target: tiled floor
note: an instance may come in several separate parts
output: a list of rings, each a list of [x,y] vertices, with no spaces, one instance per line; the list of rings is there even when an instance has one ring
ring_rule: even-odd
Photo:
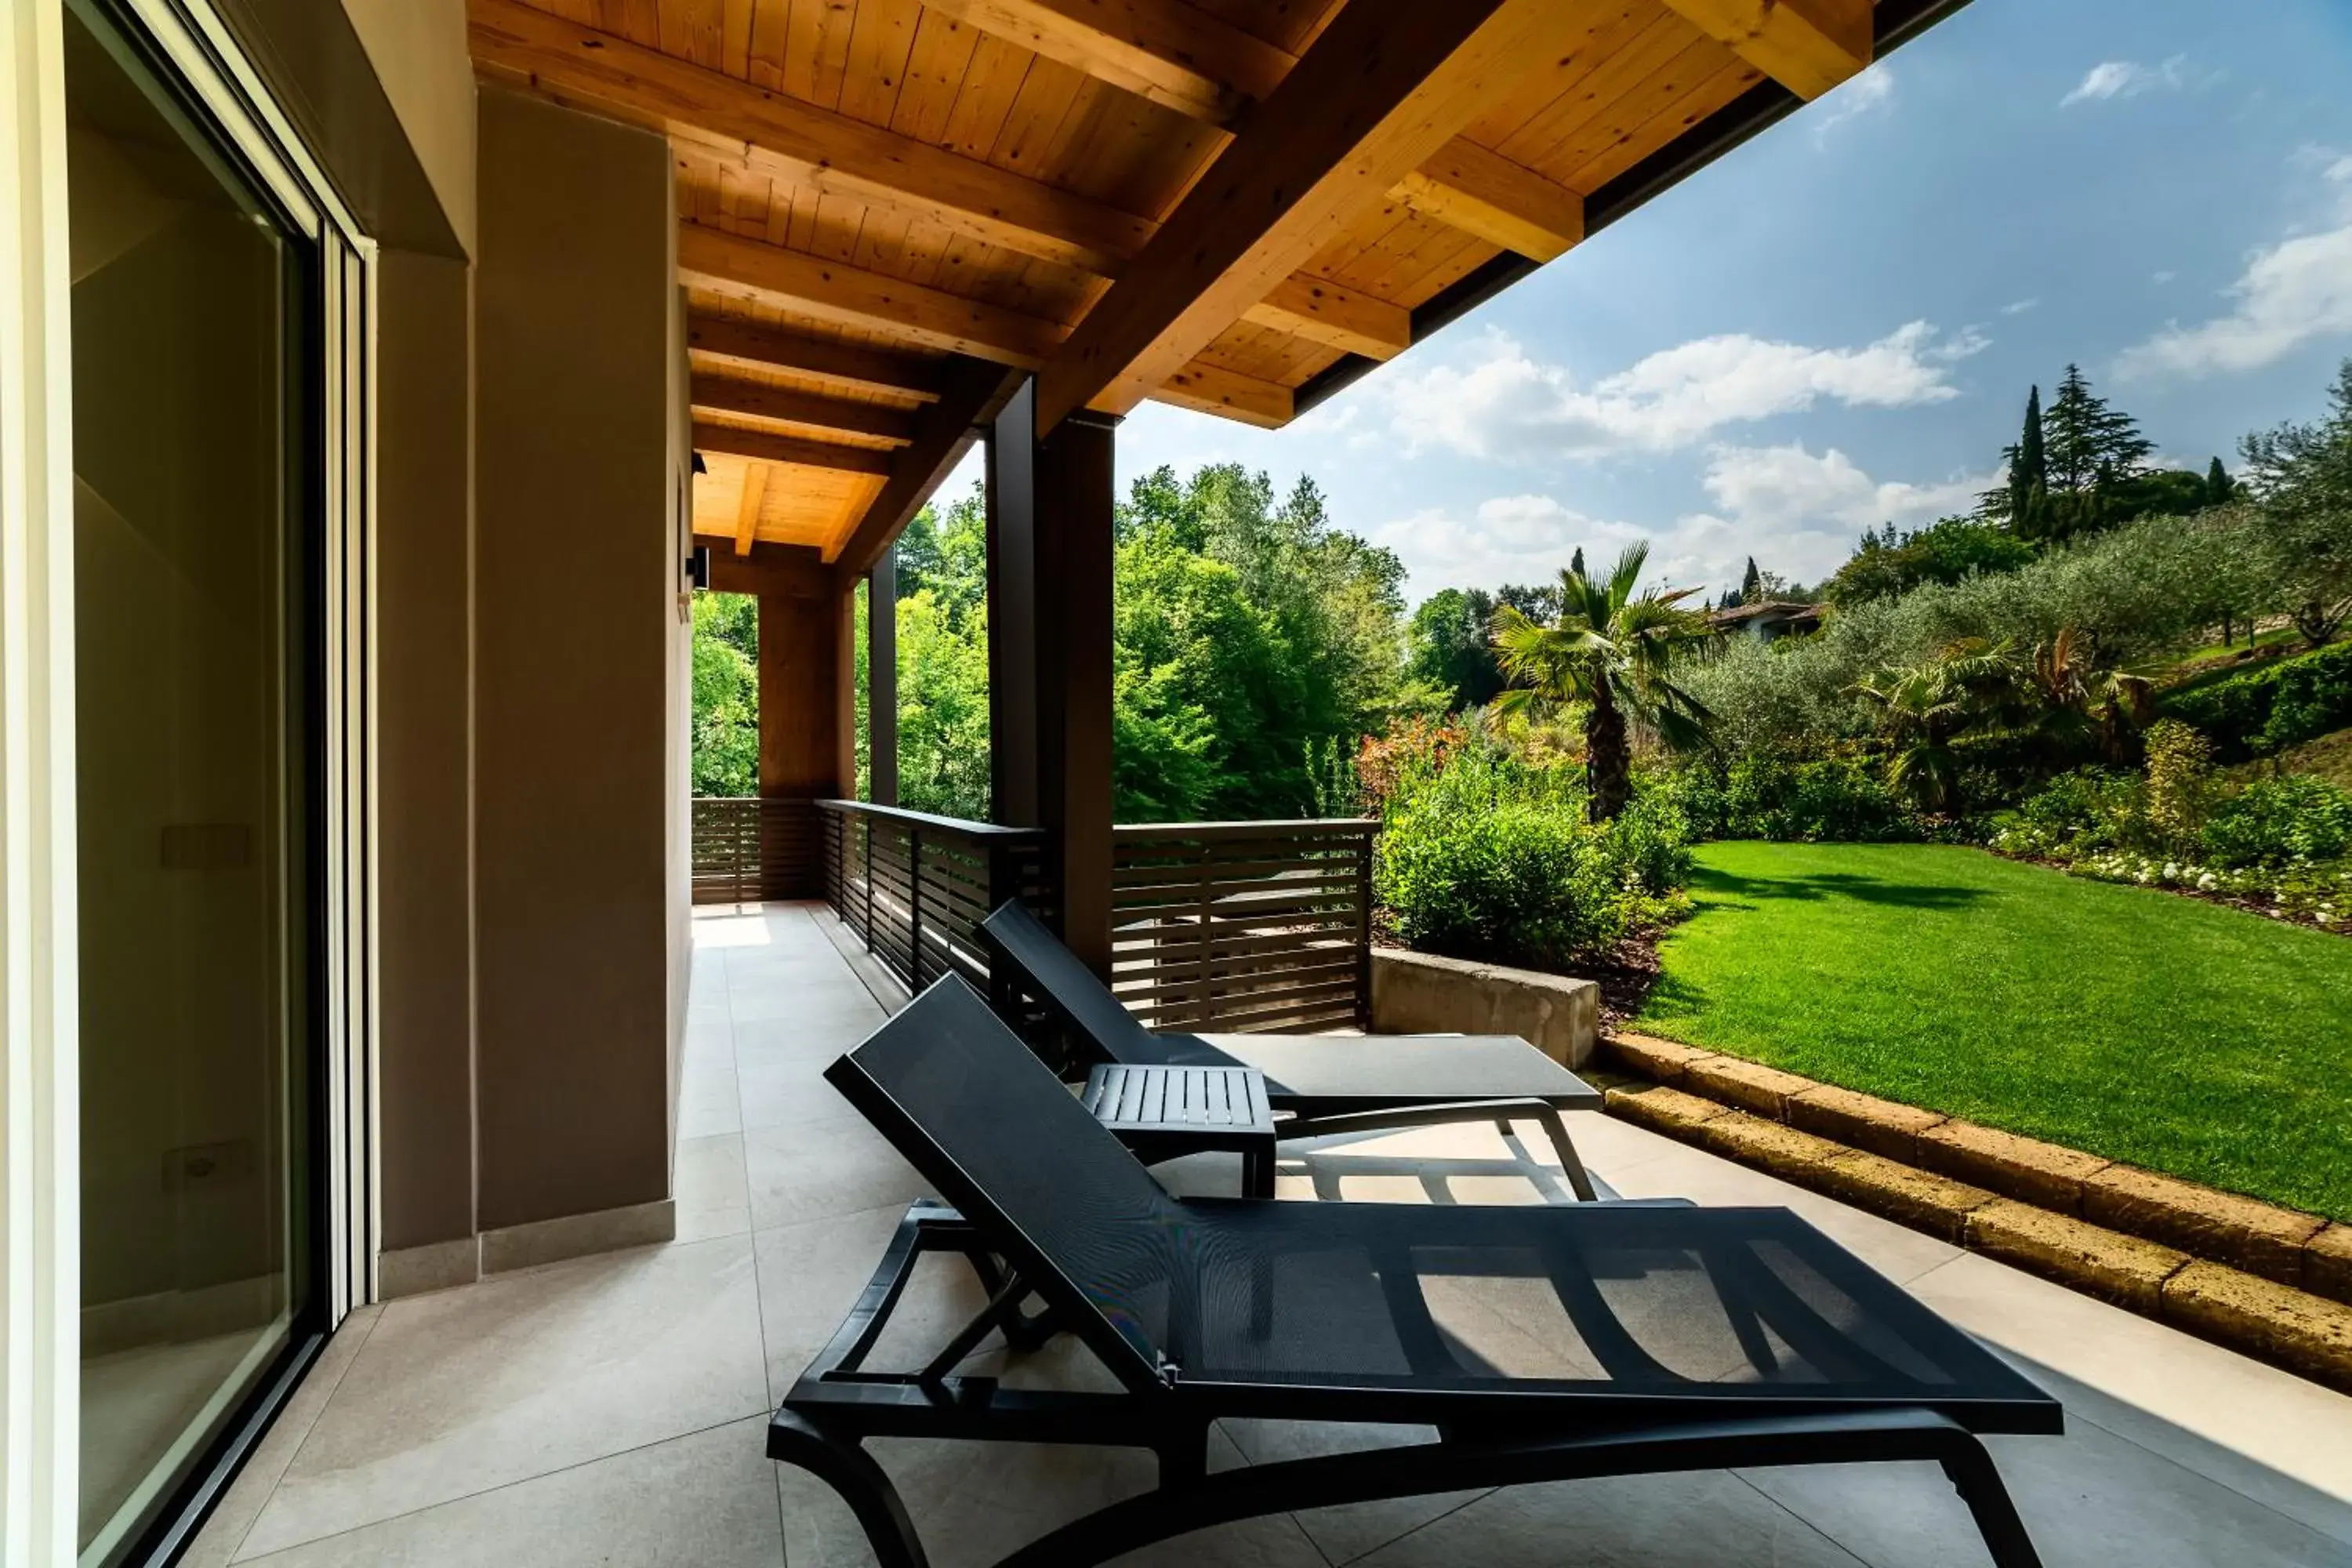
[[[816,910],[774,906],[762,914],[699,919],[677,1175],[680,1234],[675,1244],[551,1266],[354,1313],[196,1545],[191,1563],[356,1565],[759,1564],[816,1568],[870,1561],[845,1510],[824,1488],[763,1459],[761,1419],[840,1320],[919,1183],[818,1078],[822,1065],[884,1016]],[[2352,1401],[1914,1233],[1597,1115],[1571,1124],[1590,1163],[1622,1194],[1792,1205],[1935,1307],[2024,1364],[2069,1404],[2068,1436],[1996,1440],[1996,1455],[2051,1568],[2352,1564]],[[1957,1499],[1931,1468],[1885,1466],[1591,1481],[1360,1506],[1222,1527],[1128,1561],[1269,1568],[1486,1563],[1917,1568],[1986,1561]],[[940,1568],[986,1563],[1063,1519],[1151,1483],[1151,1461],[1138,1453],[877,1443]],[[1529,1203],[1559,1190],[1538,1138],[1507,1143],[1489,1128],[1464,1126],[1285,1152],[1284,1196]],[[1340,1434],[1257,1421],[1220,1433],[1215,1462],[1225,1466],[1400,1436],[1391,1428]],[[911,1289],[908,1327],[944,1329],[976,1304],[963,1278],[944,1267]],[[1211,1161],[1171,1180],[1229,1191],[1234,1173]]]

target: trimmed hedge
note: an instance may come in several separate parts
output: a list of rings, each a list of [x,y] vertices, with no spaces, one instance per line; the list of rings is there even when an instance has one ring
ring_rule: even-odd
[[[2160,704],[2168,714],[2197,727],[2213,740],[2222,761],[2239,762],[2273,752],[2352,724],[2352,641],[2271,663],[2260,668],[2168,695]]]

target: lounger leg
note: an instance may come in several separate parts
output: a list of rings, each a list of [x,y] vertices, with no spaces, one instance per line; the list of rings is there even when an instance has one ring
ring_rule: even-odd
[[[850,1507],[882,1568],[928,1568],[928,1559],[912,1522],[895,1488],[876,1461],[860,1447],[834,1439],[804,1419],[788,1411],[777,1413],[770,1424],[767,1447],[770,1458],[802,1468],[831,1487]]]
[[[1989,1453],[1973,1435],[1961,1434],[1940,1460],[1944,1471],[1970,1510],[1997,1568],[2041,1568],[2042,1561]]]
[[[1591,1179],[1567,1133],[1561,1114],[1556,1109],[1545,1110],[1539,1120],[1562,1162],[1564,1173],[1577,1198],[1585,1202],[1596,1201],[1597,1195]]]

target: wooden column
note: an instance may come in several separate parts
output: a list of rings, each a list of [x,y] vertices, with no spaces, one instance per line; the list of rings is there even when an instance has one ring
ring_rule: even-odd
[[[1034,385],[1024,385],[994,426],[989,463],[992,710],[998,821],[1045,829],[1046,868],[1063,940],[1097,973],[1108,976],[1110,959],[1111,827],[1112,547],[1114,418],[1082,412],[1068,418],[1044,442],[1035,441]]]
[[[898,798],[895,612],[898,587],[895,547],[885,549],[877,560],[868,579],[868,669],[869,777],[867,799],[877,805],[896,805]]]

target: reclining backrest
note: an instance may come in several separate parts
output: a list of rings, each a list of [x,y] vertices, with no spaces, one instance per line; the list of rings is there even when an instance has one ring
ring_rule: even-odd
[[[1039,1294],[1065,1313],[1109,1369],[1133,1388],[1154,1387],[1167,1320],[1170,1249],[1181,1245],[1184,1211],[958,976],[943,977],[826,1070],[826,1078],[963,1216],[996,1245]]]
[[[1078,1037],[1074,1044],[1094,1060],[1109,1060],[1129,1065],[1152,1065],[1166,1058],[1148,1031],[1090,970],[1029,909],[1014,900],[1006,900],[983,921],[979,930],[995,957],[1009,964],[1018,984],[1037,994],[1058,1022]]]

